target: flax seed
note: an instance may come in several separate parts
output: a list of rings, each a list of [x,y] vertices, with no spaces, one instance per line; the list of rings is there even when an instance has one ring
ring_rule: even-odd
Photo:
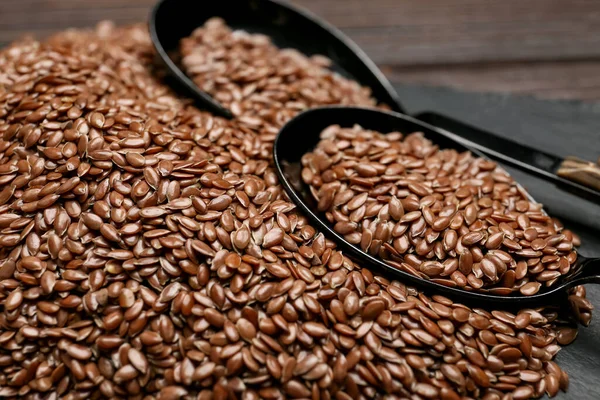
[[[60,33],[45,44],[27,40],[0,51],[4,93],[0,97],[0,256],[0,396],[45,397],[53,390],[64,398],[239,398],[246,399],[295,397],[328,398],[491,398],[553,395],[568,385],[568,376],[551,360],[560,347],[576,339],[575,321],[589,323],[591,307],[581,287],[569,293],[574,317],[549,310],[524,310],[516,315],[472,309],[363,269],[311,226],[285,195],[272,168],[271,151],[275,134],[286,121],[302,110],[325,104],[377,105],[369,90],[328,70],[325,58],[276,48],[266,37],[229,29],[222,21],[213,18],[181,42],[182,64],[194,81],[235,112],[231,122],[198,110],[164,86],[146,30],[141,26],[118,28],[104,22],[95,30]],[[337,228],[376,257],[404,257],[397,265],[456,286],[479,285],[489,290],[531,287],[566,273],[576,260],[576,237],[541,212],[541,207],[526,200],[510,178],[492,162],[437,148],[420,134],[393,132],[384,137],[360,129],[326,128],[318,157],[305,156],[301,177],[319,193]]]

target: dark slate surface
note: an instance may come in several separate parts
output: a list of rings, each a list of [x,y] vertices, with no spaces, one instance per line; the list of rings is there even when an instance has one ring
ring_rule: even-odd
[[[527,97],[491,94],[464,93],[448,89],[406,85],[395,85],[405,108],[411,114],[427,111],[439,112],[492,132],[561,156],[574,155],[594,161],[600,156],[600,103],[587,103],[559,101],[542,101]],[[560,218],[566,226],[579,234],[582,239],[581,253],[588,256],[600,257],[600,205],[583,200],[562,191],[552,185],[509,168],[518,181],[526,187],[536,200],[544,204],[549,213]],[[600,399],[600,315],[596,314],[588,328],[580,328],[579,335],[574,343],[560,351],[557,357],[558,364],[570,374],[570,386],[568,392],[559,394],[556,399]],[[600,286],[587,285],[588,297],[596,306],[600,306]]]

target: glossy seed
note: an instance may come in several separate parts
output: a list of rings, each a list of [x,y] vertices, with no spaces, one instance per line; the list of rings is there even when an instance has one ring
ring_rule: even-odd
[[[571,288],[565,308],[523,308],[512,313],[491,306],[463,305],[457,299],[426,291],[399,275],[387,274],[358,262],[350,248],[338,247],[335,239],[318,231],[283,189],[272,160],[273,143],[282,126],[301,111],[331,104],[382,107],[367,88],[331,71],[332,60],[275,47],[268,36],[230,29],[223,20],[212,18],[176,44],[180,65],[191,79],[235,116],[221,119],[187,101],[163,82],[164,69],[156,64],[151,42],[143,26],[117,27],[103,21],[93,30],[59,33],[47,41],[22,40],[0,50],[0,398],[270,399],[299,398],[347,400],[368,398],[493,399],[538,397],[568,389],[569,377],[553,360],[559,349],[577,338],[577,323],[590,324],[592,308],[584,287]],[[348,241],[390,266],[442,285],[502,296],[538,293],[575,269],[579,237],[548,216],[497,163],[432,142],[430,133],[413,132],[408,123],[401,132],[378,133],[360,126],[331,125],[318,132],[320,139],[288,173],[314,200],[323,220]]]

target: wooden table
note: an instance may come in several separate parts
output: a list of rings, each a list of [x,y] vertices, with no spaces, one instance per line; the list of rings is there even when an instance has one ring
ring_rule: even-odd
[[[366,51],[393,81],[452,87],[464,90],[530,93],[543,98],[600,100],[600,2],[596,0],[418,0],[294,0],[298,4],[304,6],[342,29]],[[144,21],[155,0],[0,0],[0,46],[24,34],[32,32],[39,38],[69,26],[88,27],[103,19],[111,19],[120,24]]]
[[[342,29],[364,49],[394,82],[454,87],[463,90],[526,93],[545,98],[600,100],[600,0],[367,0],[293,0]],[[68,27],[89,27],[101,20],[111,19],[120,24],[145,21],[154,0],[0,0],[0,46],[29,32],[41,37]]]

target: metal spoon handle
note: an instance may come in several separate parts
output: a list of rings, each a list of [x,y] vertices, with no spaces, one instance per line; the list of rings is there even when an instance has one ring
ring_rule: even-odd
[[[579,270],[573,274],[573,275],[565,285],[564,288],[566,289],[583,284],[590,283],[600,284],[600,258],[586,258],[579,255],[580,260],[579,263]]]

